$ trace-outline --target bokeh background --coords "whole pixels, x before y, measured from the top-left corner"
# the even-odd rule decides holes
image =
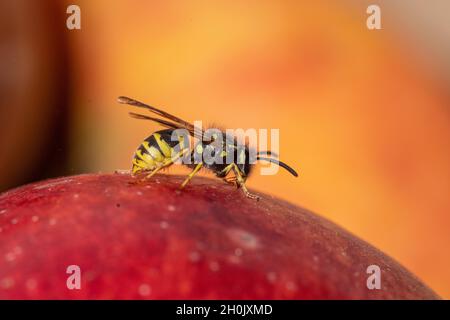
[[[276,176],[254,176],[247,182],[251,188],[270,193],[312,210],[332,220],[395,258],[445,298],[450,298],[450,77],[450,3],[446,1],[376,1],[382,11],[382,30],[369,31],[366,27],[366,8],[372,1],[175,1],[101,0],[53,1],[1,0],[0,8],[0,191],[32,181],[55,176],[129,168],[131,156],[139,143],[158,127],[151,123],[134,120],[127,116],[127,108],[116,103],[116,96],[127,95],[164,108],[185,119],[219,123],[224,127],[280,128],[282,159],[301,171],[297,180],[281,170]],[[66,8],[70,3],[81,6],[82,30],[66,30]],[[175,167],[170,173],[187,172]]]

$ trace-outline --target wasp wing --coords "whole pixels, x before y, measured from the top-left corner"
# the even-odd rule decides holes
[[[194,125],[177,117],[159,109],[130,98],[124,96],[120,96],[118,99],[118,103],[126,104],[138,107],[144,108],[160,116],[175,122],[179,124],[178,128],[185,128],[193,132],[194,130]]]
[[[167,128],[174,129],[186,129],[192,137],[193,137],[197,138],[201,140],[202,138],[202,134],[204,134],[200,131],[197,135],[195,131],[196,130],[191,130],[180,125],[166,120],[157,118],[151,117],[137,113],[129,112],[129,115],[134,118],[142,120],[148,120],[153,121]]]

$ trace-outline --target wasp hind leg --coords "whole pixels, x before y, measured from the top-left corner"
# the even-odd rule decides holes
[[[154,169],[146,176],[144,178],[140,179],[140,182],[143,182],[151,178],[152,177],[161,170],[170,166],[180,158],[186,153],[186,151],[182,151],[173,157],[169,158],[161,164],[159,165]]]
[[[171,164],[163,164],[165,165],[161,165],[152,170],[149,174],[145,176],[140,178],[140,176],[144,173],[149,171],[143,171],[136,173],[132,173],[132,177],[136,179],[137,179],[129,184],[138,185],[147,181],[148,180],[155,174],[159,171],[169,166]]]
[[[182,184],[181,183],[180,189],[183,189],[187,184],[202,167],[203,165],[203,163],[198,163],[191,173],[189,174]]]

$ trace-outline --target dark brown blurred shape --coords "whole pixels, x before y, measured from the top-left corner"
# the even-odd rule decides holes
[[[54,15],[63,9],[55,2],[45,1],[33,2],[20,0],[18,1],[4,1],[0,2],[0,129],[0,145],[2,149],[0,160],[0,190],[44,177],[57,175],[64,167],[67,109],[68,78],[67,73],[67,52],[64,37],[64,20],[55,19],[55,15],[64,18],[64,14]]]

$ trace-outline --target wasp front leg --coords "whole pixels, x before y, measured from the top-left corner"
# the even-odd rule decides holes
[[[246,196],[247,197],[255,200],[258,201],[260,200],[260,197],[249,192],[245,185],[245,180],[242,175],[240,170],[235,163],[234,165],[233,163],[233,170],[235,174],[236,180],[238,187],[240,187]]]
[[[186,154],[187,151],[185,150],[182,151],[172,157],[168,158],[161,163],[156,166],[148,175],[143,178],[140,179],[139,182],[143,182],[150,179],[152,177],[161,170],[170,166],[175,162]]]

